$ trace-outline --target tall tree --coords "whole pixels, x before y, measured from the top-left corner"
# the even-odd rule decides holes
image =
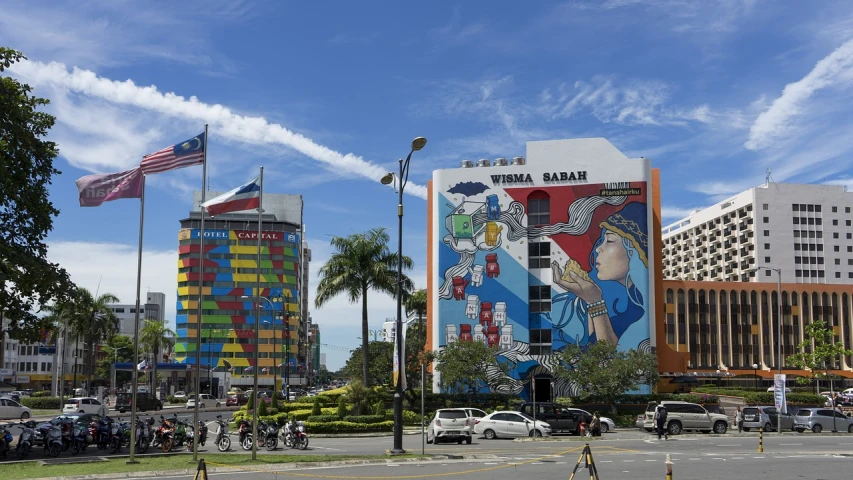
[[[111,365],[116,362],[133,362],[133,341],[129,336],[123,335],[114,335],[106,341],[102,348],[105,358],[97,363],[96,376],[103,378],[111,378]],[[123,371],[121,372],[116,372],[116,384],[111,386],[111,388],[117,388],[117,386],[130,381],[132,372]]]
[[[564,379],[577,387],[577,396],[581,399],[609,403],[613,403],[618,396],[629,390],[637,390],[642,384],[655,385],[660,377],[657,368],[657,359],[654,353],[635,350],[620,351],[610,342],[600,341],[582,348],[575,345],[569,345],[557,353],[558,362],[553,371],[554,376]]]
[[[437,364],[436,368],[440,373],[441,383],[444,389],[469,394],[473,396],[482,389],[490,386],[487,381],[489,371],[497,369],[501,377],[509,372],[509,364],[499,362],[496,355],[498,350],[496,347],[490,347],[481,342],[469,341],[456,341],[449,344],[436,355]]]
[[[58,388],[60,392],[64,391],[66,370],[65,363],[67,356],[66,350],[67,344],[67,338],[69,334],[69,324],[74,321],[74,310],[75,306],[71,298],[65,298],[42,307],[48,314],[41,319],[48,322],[48,343],[53,343],[57,348],[58,357],[54,363],[54,366],[59,376]],[[59,344],[61,341],[61,348]]]
[[[343,237],[332,237],[331,244],[335,251],[330,258],[321,268],[315,303],[316,308],[321,308],[337,295],[344,295],[350,303],[354,304],[360,301],[362,308],[362,347],[363,361],[362,380],[365,385],[370,385],[368,371],[369,360],[368,355],[368,292],[372,290],[388,294],[396,297],[398,254],[390,252],[388,245],[390,238],[385,228],[375,228],[365,232]],[[401,289],[406,292],[412,291],[413,286],[412,281],[404,274],[402,278]],[[411,270],[413,262],[409,257],[403,256],[402,261],[404,270]]]
[[[152,394],[156,396],[156,386],[153,382],[157,378],[156,369],[156,365],[160,358],[161,353],[170,353],[175,344],[175,332],[165,326],[165,322],[161,322],[157,320],[146,319],[140,331],[139,340],[145,350],[152,353],[153,359],[151,379],[152,379]],[[200,376],[200,368],[198,368],[195,373]],[[134,385],[133,388],[138,387]],[[201,392],[194,392],[197,394]]]
[[[391,381],[393,368],[393,343],[382,341],[372,341],[368,343],[368,356],[370,359],[368,366],[368,378],[373,385],[381,384]],[[364,367],[364,357],[362,347],[358,347],[352,351],[351,356],[348,360],[342,371],[348,378],[355,379],[363,375]]]
[[[52,165],[58,153],[56,143],[44,140],[55,121],[54,116],[37,110],[48,104],[49,100],[30,95],[32,88],[11,77],[0,75],[0,337],[5,328],[11,337],[26,343],[37,341],[46,324],[36,315],[41,305],[66,297],[74,287],[66,271],[46,259],[47,251],[45,240],[53,225],[53,219],[59,212],[49,200],[48,187],[53,176],[61,173]],[[0,47],[0,73],[25,58],[21,52]],[[3,354],[2,346],[4,342],[0,342],[0,359]]]
[[[798,352],[789,356],[784,360],[787,366],[810,371],[810,377],[798,377],[797,382],[801,384],[807,384],[817,377],[818,373],[822,370],[826,376],[828,370],[835,370],[836,364],[842,357],[853,354],[850,349],[845,349],[840,339],[836,344],[834,330],[825,321],[814,321],[804,327],[804,340],[797,346]]]
[[[96,297],[87,288],[78,288],[75,294],[74,305],[74,315],[70,325],[71,330],[75,333],[77,340],[81,339],[89,346],[83,349],[88,352],[87,371],[87,390],[91,391],[95,365],[95,353],[97,345],[116,334],[119,329],[119,321],[114,312],[108,306],[119,302],[118,297],[110,293],[101,294]]]

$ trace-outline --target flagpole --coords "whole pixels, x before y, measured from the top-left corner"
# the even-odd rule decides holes
[[[253,390],[254,404],[251,406],[253,411],[252,434],[252,460],[257,460],[258,420],[258,381],[259,359],[259,340],[260,318],[261,275],[261,254],[262,250],[261,246],[262,228],[263,200],[263,166],[260,167],[259,186],[258,225],[257,244],[257,267],[256,274],[255,317],[255,339],[253,377]]]
[[[143,173],[142,180],[142,193],[140,199],[140,218],[138,240],[137,279],[134,330],[133,346],[134,350],[134,359],[132,363],[134,366],[132,373],[131,412],[130,431],[131,429],[130,452],[128,464],[134,464],[138,463],[135,459],[136,435],[137,392],[138,372],[136,364],[139,354],[139,332],[140,310],[141,280],[144,216],[145,194],[145,176]]]
[[[194,387],[196,398],[193,415],[193,423],[191,427],[194,433],[193,452],[193,460],[198,462],[198,436],[197,432],[199,419],[200,397],[200,381],[201,373],[200,369],[201,353],[201,338],[203,311],[203,283],[205,254],[204,250],[205,216],[205,208],[200,205],[200,226],[199,267],[198,290],[198,303],[196,333],[196,341]],[[202,205],[206,200],[207,164],[208,124],[205,124],[204,137],[203,164],[203,176],[201,198]]]

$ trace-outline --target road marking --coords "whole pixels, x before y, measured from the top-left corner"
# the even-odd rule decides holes
[[[758,459],[762,459],[766,457],[760,456],[755,456],[751,458]]]
[[[783,446],[801,446],[804,444],[800,443],[789,443],[791,444],[785,443],[781,443],[778,445]]]
[[[613,461],[611,460],[603,460],[599,461],[599,463],[613,463]]]
[[[734,457],[731,459],[736,460],[744,459],[744,457]]]
[[[386,464],[387,467],[398,467],[401,465],[399,464]]]
[[[627,463],[634,462],[634,460],[623,460],[623,462]]]
[[[496,462],[485,462],[484,465],[495,465],[499,463]]]
[[[644,460],[647,462],[654,462],[659,461],[654,459],[653,459]]]
[[[321,449],[337,451],[344,451],[344,450],[335,448],[316,446],[312,446],[313,449]]]
[[[689,460],[695,461],[700,460],[700,458],[690,458]]]

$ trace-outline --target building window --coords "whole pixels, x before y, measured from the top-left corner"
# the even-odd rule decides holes
[[[765,243],[764,245],[764,249],[767,250],[771,249],[770,248],[770,244],[769,243]]]
[[[839,225],[838,224],[838,220],[837,219],[833,219],[832,221],[832,225],[835,226]]]
[[[771,270],[766,270],[765,268],[765,276],[771,276],[772,272]]]
[[[793,217],[793,224],[798,225],[799,223],[799,217]]]
[[[544,192],[536,191],[531,194],[528,198],[528,225],[532,226],[539,225],[550,225],[550,198]]]
[[[835,264],[838,265],[840,265],[840,259],[836,258],[835,260]]]
[[[801,257],[799,256],[795,256],[794,259],[794,263],[796,264],[800,264],[801,262]]]
[[[530,345],[530,355],[551,355],[552,333],[551,329],[531,329],[529,341]]]
[[[764,230],[763,233],[764,236],[769,236],[769,232],[770,234],[769,230]]]
[[[853,259],[848,259],[848,263],[846,264],[850,265],[853,265]]]
[[[848,278],[853,278],[853,272],[848,272]]]
[[[822,206],[820,205],[815,205],[815,212],[820,213],[822,210]]]
[[[815,220],[815,224],[820,226],[821,224],[822,226],[822,218],[816,218]]]
[[[529,268],[549,268],[550,264],[550,242],[546,241],[544,242],[533,242],[528,244]]]
[[[551,286],[529,286],[529,312],[551,312]]]
[[[769,217],[763,217],[763,223],[769,223]]]
[[[847,239],[853,239],[853,233],[847,233],[846,236]]]
[[[832,211],[833,213],[837,213],[837,206],[832,206]]]
[[[798,230],[793,230],[793,234],[794,238],[800,238],[800,231]]]
[[[792,204],[792,211],[798,212],[799,210],[799,204]]]
[[[853,252],[853,246],[847,246],[847,252]]]
[[[800,249],[800,245],[799,243],[795,243],[794,245],[794,249],[795,251],[799,251]]]
[[[834,246],[834,251],[837,252],[841,251],[840,250],[840,247],[837,245]]]
[[[835,278],[841,278],[841,272],[835,272]]]
[[[851,226],[851,220],[846,220],[845,223],[846,226]]]
[[[771,261],[771,257],[767,256],[765,258],[765,263],[770,263]]]
[[[765,204],[762,204],[762,209],[764,210],[768,210],[769,207],[767,203],[763,203]]]
[[[819,270],[817,273],[819,278],[824,278],[825,276],[825,271],[823,270]]]
[[[851,208],[849,207],[845,207],[845,213],[849,213],[851,212]]]

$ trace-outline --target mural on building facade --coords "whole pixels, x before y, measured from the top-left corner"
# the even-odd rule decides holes
[[[649,323],[648,215],[646,182],[544,186],[504,185],[473,189],[468,181],[462,189],[458,183],[437,194],[440,230],[438,253],[438,348],[455,341],[479,341],[498,349],[498,361],[511,364],[509,379],[495,369],[488,380],[494,391],[518,394],[528,387],[531,376],[550,373],[558,351],[573,343],[582,347],[603,339],[616,344],[620,350],[651,349]],[[553,386],[555,396],[574,394],[573,387],[555,379]]]

